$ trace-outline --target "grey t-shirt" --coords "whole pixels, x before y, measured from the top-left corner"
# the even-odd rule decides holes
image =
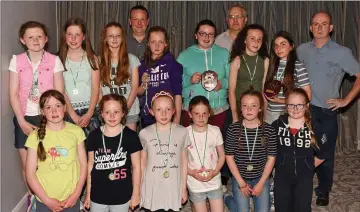
[[[130,34],[131,35],[128,35],[126,39],[127,45],[127,52],[132,54],[136,56],[140,61],[143,59],[147,44],[147,41],[145,37],[140,43]]]
[[[326,101],[332,98],[339,98],[339,91],[344,74],[347,73],[352,76],[360,72],[360,64],[354,57],[350,49],[340,45],[330,39],[329,39],[327,43],[320,48],[316,48],[314,41],[302,44],[297,49],[297,54],[300,62],[304,64],[308,72],[311,85],[312,95],[312,99],[311,104],[324,108],[328,108]]]
[[[110,79],[110,81],[111,87],[110,87],[103,85],[102,88],[102,93],[103,95],[110,94],[115,94],[122,95],[127,99],[128,99],[131,89],[131,77],[128,80],[128,81],[123,84],[124,85],[119,86],[115,84],[115,80],[117,68],[117,64],[112,64]],[[131,54],[128,54],[129,60],[129,69],[130,77],[132,74],[132,70],[137,67],[141,64],[140,63],[137,57]],[[137,97],[136,97],[134,102],[132,106],[129,111],[128,116],[130,116],[135,115],[140,113],[139,105],[139,101]]]
[[[161,209],[167,210],[171,209],[175,211],[179,211],[181,207],[181,190],[182,184],[181,169],[183,168],[187,169],[187,163],[185,167],[181,167],[182,157],[181,159],[182,152],[190,145],[190,141],[187,129],[180,125],[172,124],[172,135],[169,143],[169,138],[170,130],[158,131],[158,134],[160,142],[161,152],[160,149],[156,134],[155,124],[153,124],[140,131],[139,137],[143,147],[143,151],[147,151],[147,163],[143,174],[142,172],[141,199],[140,206],[153,211]],[[169,178],[164,178],[163,175],[167,169],[169,173]],[[164,162],[168,161],[166,168]]]

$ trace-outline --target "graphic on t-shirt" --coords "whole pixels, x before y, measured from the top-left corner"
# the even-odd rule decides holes
[[[112,67],[111,70],[110,83],[111,87],[110,88],[110,92],[111,94],[126,95],[128,92],[128,88],[131,83],[131,81],[130,76],[126,82],[119,86],[116,85],[115,82],[117,70],[117,67]],[[103,85],[104,87],[107,85]]]
[[[169,79],[169,74],[168,69],[161,69],[161,68],[166,66],[166,64],[161,64],[155,67],[156,68],[151,68],[149,72],[149,85],[152,87],[159,87],[161,83],[162,84],[164,83],[166,82],[164,81]]]
[[[64,148],[66,147],[58,146],[54,146],[56,147],[52,147],[47,151],[48,155],[50,155],[52,159],[52,162],[49,164],[50,170],[54,171],[58,169],[61,171],[67,171],[69,168],[70,164],[71,164],[77,161],[75,160],[74,160],[69,163],[64,160],[68,155],[70,150],[74,149],[74,146],[68,149]]]
[[[152,168],[152,172],[154,172],[158,169],[162,169],[160,170],[166,169],[167,166],[169,169],[179,168],[179,166],[171,163],[171,159],[175,159],[177,154],[176,153],[175,151],[178,145],[176,142],[166,143],[162,143],[160,139],[160,143],[161,151],[159,147],[159,141],[158,143],[157,139],[153,139],[151,140],[150,141],[151,145],[157,150],[156,155],[159,155],[157,156],[161,157],[159,161],[163,162],[160,164],[162,165],[154,165]],[[164,163],[168,165],[166,166],[165,164],[164,166]]]
[[[118,168],[123,166],[126,164],[127,156],[127,151],[123,151],[123,147],[121,147],[118,152],[114,153],[111,153],[111,149],[106,149],[106,155],[103,148],[98,148],[98,149],[94,151],[94,162],[96,163],[95,168],[97,170],[102,170]]]

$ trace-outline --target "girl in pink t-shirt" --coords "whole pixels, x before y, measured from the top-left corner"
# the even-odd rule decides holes
[[[192,120],[192,125],[187,127],[191,143],[188,149],[188,175],[187,184],[190,196],[188,197],[193,204],[194,212],[200,212],[207,211],[206,200],[208,197],[211,211],[223,212],[223,196],[220,172],[221,167],[224,165],[225,157],[222,134],[219,128],[208,123],[211,112],[211,108],[208,99],[203,96],[196,96],[189,102],[189,115]]]

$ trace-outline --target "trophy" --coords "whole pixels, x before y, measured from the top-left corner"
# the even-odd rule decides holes
[[[209,91],[210,92],[214,90],[215,89],[217,85],[218,77],[217,73],[211,70],[208,70],[201,74],[201,83],[205,90]]]
[[[282,87],[284,87],[282,82],[281,82],[278,80],[273,80],[270,82],[265,84],[264,89],[264,95],[265,93],[266,97],[271,98],[277,95],[280,91]]]

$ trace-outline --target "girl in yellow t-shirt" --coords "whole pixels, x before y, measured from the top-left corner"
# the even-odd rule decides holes
[[[87,167],[85,146],[84,145],[85,135],[82,129],[78,126],[64,121],[64,116],[66,109],[66,105],[64,97],[61,93],[55,90],[48,90],[42,94],[39,101],[41,112],[41,123],[38,129],[32,132],[29,136],[25,145],[28,149],[26,168],[26,177],[29,185],[36,197],[36,211],[49,211],[78,212],[80,207],[79,201],[79,197],[85,181]]]

